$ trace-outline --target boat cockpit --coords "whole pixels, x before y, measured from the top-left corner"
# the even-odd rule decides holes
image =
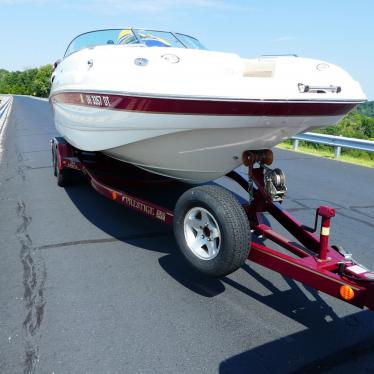
[[[78,36],[71,41],[65,53],[64,57],[84,48],[91,48],[100,45],[120,45],[133,46],[156,47],[170,47],[177,48],[200,49],[206,49],[197,39],[191,36],[179,33],[144,29],[124,28],[126,29],[114,29],[98,30],[85,33]]]

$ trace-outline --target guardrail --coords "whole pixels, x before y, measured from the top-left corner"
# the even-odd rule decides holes
[[[0,135],[1,135],[7,116],[11,107],[12,101],[12,96],[1,96],[0,99],[1,99],[0,104]]]
[[[293,148],[296,152],[299,146],[299,141],[303,141],[320,144],[332,146],[334,147],[334,154],[335,158],[339,158],[341,154],[341,149],[344,148],[361,150],[370,152],[374,152],[374,141],[363,140],[361,139],[351,138],[340,136],[336,136],[307,132],[305,133],[301,133],[291,138],[293,141]]]

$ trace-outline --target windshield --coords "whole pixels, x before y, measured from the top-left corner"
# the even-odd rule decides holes
[[[202,49],[206,49],[197,39],[187,35],[176,33],[161,31],[141,29],[135,29],[127,28],[125,29],[111,29],[94,31],[82,34],[75,38],[69,45],[65,53],[65,56],[84,48],[88,48],[100,45],[142,45],[148,47],[168,47],[179,48]]]

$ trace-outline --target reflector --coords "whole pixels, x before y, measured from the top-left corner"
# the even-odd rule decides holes
[[[350,286],[346,285],[342,285],[340,289],[340,294],[343,299],[348,301],[353,299],[355,295],[353,290]]]

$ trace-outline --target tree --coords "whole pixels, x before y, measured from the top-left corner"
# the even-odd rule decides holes
[[[18,71],[10,72],[0,68],[0,93],[9,94],[20,94],[37,96],[42,97],[48,97],[51,85],[50,81],[50,77],[52,73],[52,65],[45,65],[39,68],[29,69],[22,71]]]

